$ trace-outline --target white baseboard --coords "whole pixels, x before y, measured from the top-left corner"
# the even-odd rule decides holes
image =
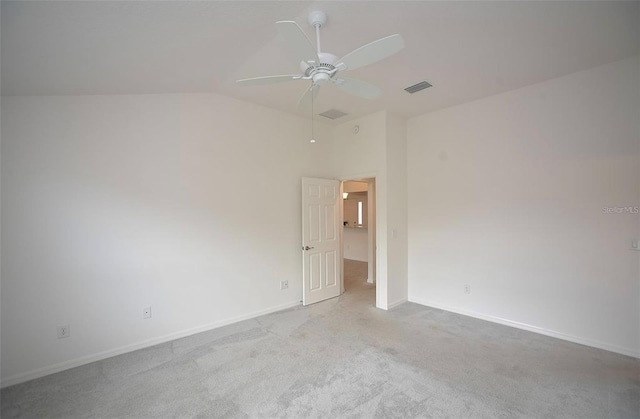
[[[146,340],[132,344],[85,356],[23,373],[13,375],[3,379],[0,383],[0,388],[6,387],[49,375],[69,369],[115,356],[185,337],[253,318],[294,307],[299,306],[301,303],[297,301],[276,306],[216,322]]]
[[[436,302],[413,298],[409,298],[408,301],[422,305],[447,311],[479,319],[528,331],[556,338],[563,340],[613,352],[636,358],[640,358],[640,351],[590,339],[575,336],[560,332],[498,317],[440,304]]]
[[[389,304],[388,303],[387,310],[390,310],[408,301],[408,299],[407,298],[403,298],[396,301]]]

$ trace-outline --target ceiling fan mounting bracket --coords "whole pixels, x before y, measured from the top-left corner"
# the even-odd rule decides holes
[[[311,26],[315,28],[317,27],[321,27],[325,25],[327,21],[327,14],[321,11],[313,11],[311,12],[310,12],[308,17],[308,21]]]

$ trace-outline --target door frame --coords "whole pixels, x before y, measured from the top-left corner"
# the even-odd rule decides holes
[[[349,181],[365,181],[369,184],[367,192],[368,214],[368,272],[367,283],[377,284],[377,272],[379,272],[379,265],[380,259],[376,249],[379,248],[379,236],[377,232],[378,225],[377,204],[376,184],[378,179],[376,173],[369,173],[358,175],[346,176],[338,178],[340,182],[340,195],[343,193],[344,182]],[[341,293],[345,293],[344,282],[344,239],[343,235],[344,229],[344,200],[340,201],[340,257],[341,261],[340,265],[341,273]],[[375,305],[378,306],[379,294],[379,287],[376,285],[376,300]]]

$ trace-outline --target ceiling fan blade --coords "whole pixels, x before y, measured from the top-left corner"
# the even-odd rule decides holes
[[[312,106],[312,100],[316,101],[314,100],[317,98],[320,86],[313,83],[305,92],[298,102],[298,109],[303,110],[310,110]]]
[[[237,80],[236,83],[242,85],[261,85],[278,83],[290,81],[298,79],[302,77],[301,75],[275,75],[272,76],[257,77]]]
[[[344,70],[351,70],[374,63],[394,54],[403,49],[405,45],[403,39],[398,33],[372,42],[357,49],[346,55],[338,61],[337,68],[341,63],[345,66]]]
[[[277,28],[280,35],[288,45],[291,51],[299,61],[309,62],[312,61],[317,64],[319,62],[317,52],[309,39],[296,22],[292,21],[281,21],[276,22]]]
[[[335,80],[334,83],[337,87],[346,92],[353,95],[367,99],[374,99],[378,97],[382,93],[379,88],[367,82],[362,81],[354,79],[341,78]]]

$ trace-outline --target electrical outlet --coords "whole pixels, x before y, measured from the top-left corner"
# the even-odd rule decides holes
[[[470,284],[465,284],[464,287],[464,292],[465,294],[469,294],[471,293]]]
[[[288,289],[289,286],[288,281],[289,280],[285,280],[280,282],[280,286],[281,290]]]
[[[66,326],[58,326],[57,329],[57,335],[58,339],[67,338],[70,336],[70,330],[69,325],[64,325]]]
[[[151,307],[147,307],[143,309],[143,319],[150,319],[151,317]]]

